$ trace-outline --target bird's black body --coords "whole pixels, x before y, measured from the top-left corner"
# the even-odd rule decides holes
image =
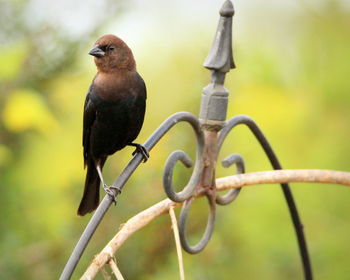
[[[141,129],[144,119],[146,95],[146,89],[143,81],[141,77],[137,74],[137,86],[130,89],[124,89],[126,97],[124,96],[112,101],[103,100],[96,92],[98,88],[95,89],[94,85],[91,86],[86,98],[84,110],[83,145],[84,147],[84,160],[91,156],[95,159],[103,158],[116,152],[132,142],[138,135]]]
[[[87,94],[84,106],[83,131],[84,162],[87,167],[87,172],[85,184],[84,194],[78,210],[78,215],[83,215],[96,209],[99,203],[99,191],[100,179],[96,167],[102,168],[108,156],[132,143],[138,135],[141,129],[144,118],[146,103],[146,89],[144,81],[136,71],[135,66],[131,67],[124,67],[122,64],[108,72],[101,71],[96,75],[90,88]]]

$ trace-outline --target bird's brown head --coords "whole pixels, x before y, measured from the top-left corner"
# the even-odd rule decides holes
[[[94,56],[95,63],[100,73],[101,72],[107,73],[114,72],[120,70],[124,70],[131,71],[135,70],[135,61],[132,52],[125,42],[116,36],[111,34],[103,36],[96,41],[94,47],[89,53],[90,55]]]

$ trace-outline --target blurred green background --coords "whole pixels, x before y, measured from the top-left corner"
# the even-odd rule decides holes
[[[218,21],[218,11],[223,1],[213,0],[171,1],[167,0],[131,1],[94,0],[80,1],[8,0],[0,3],[0,279],[57,279],[76,242],[90,217],[77,217],[76,212],[83,190],[84,176],[81,141],[82,111],[85,94],[96,70],[92,58],[86,54],[97,38],[106,33],[113,33],[124,39],[133,50],[140,74],[144,77],[148,90],[148,104],[144,126],[138,139],[142,144],[166,117],[178,111],[190,111],[198,115],[201,90],[209,81],[209,72],[201,66],[208,52]],[[233,27],[235,60],[238,68],[228,74],[226,87],[231,91],[228,116],[247,114],[256,120],[270,140],[285,168],[323,168],[350,171],[350,70],[350,2],[345,0],[306,0],[266,1],[235,1],[236,13]],[[216,228],[209,246],[199,255],[184,254],[186,279],[303,279],[295,237],[281,191],[278,186],[258,186],[244,189],[234,205],[219,207]],[[348,279],[350,274],[350,206],[350,190],[340,186],[309,184],[293,184],[292,186],[305,228],[316,279]],[[179,125],[153,149],[149,162],[141,165],[127,184],[115,207],[111,208],[93,238],[78,267],[73,279],[78,279],[92,258],[115,234],[120,224],[135,214],[165,197],[161,184],[162,170],[167,157],[174,149],[183,149],[193,156],[195,148],[193,132],[185,125]],[[126,279],[179,279],[176,253],[169,218],[166,214],[132,237],[117,253],[118,265]],[[245,159],[248,172],[271,169],[257,143],[245,128],[237,128],[228,138],[221,153],[222,159],[233,152],[240,153]],[[132,149],[126,148],[109,159],[104,170],[106,181],[112,183],[130,158]],[[206,219],[207,209],[204,200],[196,202],[190,219],[193,241],[201,235]],[[177,166],[176,181],[178,185],[184,184],[191,172]],[[218,167],[218,177],[232,174],[233,170]]]

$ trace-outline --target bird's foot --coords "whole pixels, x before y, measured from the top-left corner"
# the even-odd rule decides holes
[[[112,199],[112,203],[113,201],[116,206],[116,195],[120,194],[121,192],[120,188],[112,185],[113,186],[109,186],[105,184],[103,184],[103,188],[106,194],[110,196]],[[113,190],[113,189],[117,191],[115,193]]]
[[[133,143],[129,144],[129,146],[133,146],[136,147],[135,151],[131,154],[134,155],[137,153],[141,153],[143,157],[143,162],[146,162],[150,156],[148,151],[142,144],[136,143]]]

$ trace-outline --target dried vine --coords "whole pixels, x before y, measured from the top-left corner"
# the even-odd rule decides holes
[[[346,186],[350,186],[350,172],[344,172],[329,170],[323,170],[312,169],[308,170],[277,170],[251,173],[241,174],[220,178],[216,180],[216,186],[218,191],[255,185],[263,184],[267,184],[301,182],[320,183],[337,184]],[[181,205],[183,204],[174,202],[169,199],[165,199],[139,213],[127,221],[118,232],[99,254],[94,257],[94,259],[81,278],[81,280],[92,280],[100,270],[113,259],[115,253],[121,246],[131,235],[147,225],[153,220],[162,214],[169,213],[170,209]]]

